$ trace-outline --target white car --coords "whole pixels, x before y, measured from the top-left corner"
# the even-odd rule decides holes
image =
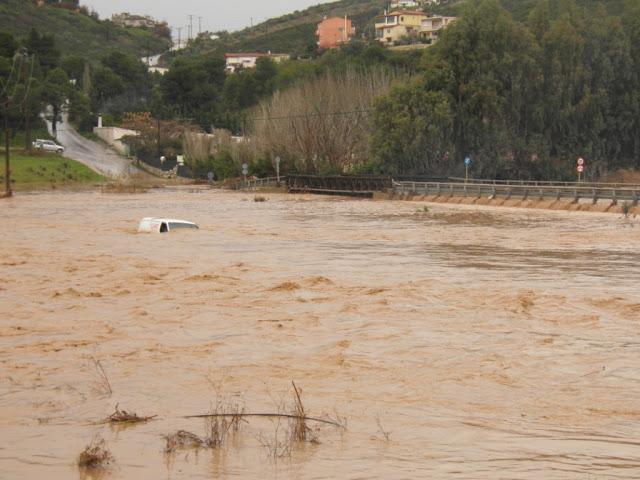
[[[55,152],[59,154],[63,154],[65,149],[64,147],[50,140],[37,139],[37,140],[33,142],[33,146],[38,149],[46,151],[50,151]]]
[[[174,230],[183,229],[197,229],[199,228],[197,224],[183,220],[147,217],[142,219],[139,224],[138,232],[145,233],[167,233]]]

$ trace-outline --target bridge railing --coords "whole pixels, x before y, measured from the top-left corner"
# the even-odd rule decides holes
[[[320,176],[312,175],[289,175],[287,181],[288,190],[294,192],[329,193],[351,195],[371,195],[376,192],[381,192],[390,190],[393,185],[391,176],[363,175],[364,176],[346,175]]]
[[[495,198],[499,197],[508,199],[514,197],[525,199],[569,199],[576,202],[582,199],[591,199],[594,203],[601,199],[616,202],[620,201],[631,202],[636,206],[640,200],[640,186],[617,184],[573,184],[567,185],[563,183],[524,183],[514,184],[470,182],[394,182],[393,191],[397,194],[414,194],[419,195],[480,197]]]
[[[278,187],[287,184],[287,178],[283,176],[280,177],[248,178],[245,180],[240,180],[232,184],[227,187],[233,190],[256,190],[262,188],[269,188]]]

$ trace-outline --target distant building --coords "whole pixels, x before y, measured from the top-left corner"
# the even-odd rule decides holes
[[[395,9],[413,8],[417,8],[421,6],[421,3],[415,0],[396,0],[390,3],[390,9],[394,10]]]
[[[336,17],[325,18],[317,24],[316,36],[318,39],[318,47],[322,50],[337,48],[342,45],[349,42],[355,35],[356,31],[351,21],[345,16],[344,18]]]
[[[449,26],[449,24],[456,20],[456,17],[437,16],[433,16],[422,20],[420,32],[420,38],[428,43],[435,43],[438,39],[441,31]]]
[[[127,12],[112,15],[112,22],[117,25],[122,27],[141,28],[147,28],[151,29],[155,28],[158,23],[152,17],[148,16],[137,15],[133,15]]]
[[[234,73],[239,68],[255,68],[258,58],[269,58],[275,62],[278,63],[289,60],[290,56],[287,54],[274,54],[269,52],[267,53],[231,53],[225,54],[226,64],[226,71],[229,73]]]
[[[376,39],[385,45],[390,46],[406,38],[419,38],[422,21],[428,18],[427,14],[421,11],[415,10],[393,10],[385,15],[376,18],[375,27]]]

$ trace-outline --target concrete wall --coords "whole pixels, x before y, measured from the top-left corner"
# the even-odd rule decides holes
[[[138,136],[140,132],[114,127],[94,127],[94,134],[95,134],[115,150],[122,155],[129,155],[129,148],[120,140],[126,136]]]

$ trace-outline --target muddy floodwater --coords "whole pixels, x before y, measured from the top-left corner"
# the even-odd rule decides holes
[[[0,204],[0,479],[208,479],[212,478],[345,479],[566,479],[640,478],[640,220],[606,214],[438,205],[409,202],[268,194],[266,202],[256,203],[252,194],[214,191],[163,190],[140,195],[103,195],[99,193],[49,193],[21,195]],[[217,449],[183,449],[165,454],[165,436],[180,430],[205,435],[205,420],[184,417],[234,405],[252,413],[288,412],[293,403],[292,380],[300,390],[306,414],[346,424],[346,429],[312,421],[314,442],[287,444],[288,421],[251,416]],[[78,454],[99,434],[116,459],[106,470],[86,473],[76,467]],[[202,229],[161,234],[136,234],[137,222],[144,216],[163,216],[196,221]],[[157,418],[128,427],[103,424],[116,407]]]

